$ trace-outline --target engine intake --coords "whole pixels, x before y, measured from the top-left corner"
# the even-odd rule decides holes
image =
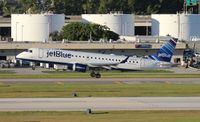
[[[82,72],[86,72],[87,70],[87,65],[77,63],[73,63],[75,64],[68,65],[68,69],[74,71]]]

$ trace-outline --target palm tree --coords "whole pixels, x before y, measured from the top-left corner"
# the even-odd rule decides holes
[[[2,4],[3,16],[6,17],[10,17],[11,14],[16,12],[16,6],[17,8],[16,4],[9,4],[8,5],[7,0],[2,0]]]
[[[25,13],[30,13],[34,14],[39,13],[42,11],[42,7],[41,0],[18,0],[19,4],[23,7],[20,7],[24,9],[22,10],[24,14]]]
[[[3,13],[3,3],[4,2],[0,1],[0,15],[4,14]]]

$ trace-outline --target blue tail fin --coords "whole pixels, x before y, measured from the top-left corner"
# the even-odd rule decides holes
[[[173,39],[171,39],[162,47],[161,48],[156,54],[148,56],[151,58],[151,59],[159,61],[170,62],[173,55],[175,51],[176,43],[177,42]]]

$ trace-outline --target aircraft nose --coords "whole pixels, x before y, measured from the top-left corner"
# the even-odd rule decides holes
[[[16,57],[16,59],[18,59],[22,58],[22,53],[19,53]]]

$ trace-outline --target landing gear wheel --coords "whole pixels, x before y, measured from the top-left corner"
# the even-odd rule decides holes
[[[101,78],[101,74],[97,72],[93,71],[90,73],[90,76],[93,78]]]
[[[32,70],[35,70],[35,66],[32,66]]]
[[[96,77],[96,74],[93,70],[90,74],[91,77]]]
[[[97,78],[101,78],[101,74],[100,73],[96,73],[98,74],[95,74],[96,79]]]

